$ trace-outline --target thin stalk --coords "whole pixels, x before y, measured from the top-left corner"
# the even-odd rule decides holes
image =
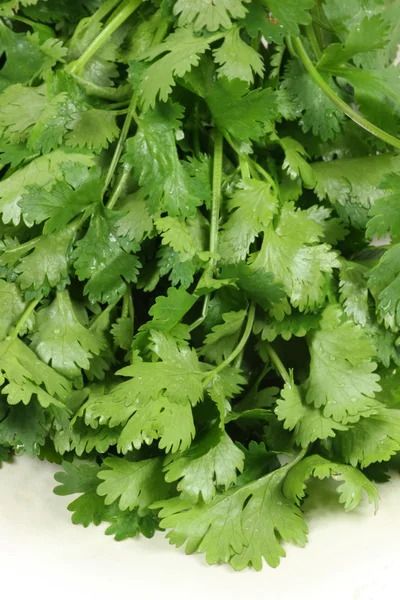
[[[87,63],[122,24],[135,12],[142,2],[142,0],[126,0],[112,15],[110,19],[100,33],[86,49],[80,57],[79,59],[69,65],[69,71],[73,74],[81,74],[84,68]]]
[[[199,116],[199,112],[198,103],[196,103],[194,113],[193,139],[194,156],[198,159],[200,159],[201,152],[200,149],[200,137]]]
[[[210,224],[209,252],[217,253],[218,243],[218,236],[220,212],[221,199],[223,152],[223,136],[217,129],[215,132],[214,145],[213,175],[212,190],[212,202]],[[201,316],[190,326],[189,331],[193,331],[205,320],[210,302],[210,294],[206,294],[204,298]],[[211,258],[206,268],[213,273],[215,268],[215,259]]]
[[[331,88],[318,71],[310,59],[304,47],[300,38],[297,37],[293,39],[293,43],[299,57],[311,78],[331,101],[351,119],[361,127],[376,137],[395,148],[400,149],[400,140],[394,137],[371,123],[352,108],[337,95]]]
[[[217,251],[218,245],[218,236],[221,199],[222,174],[223,152],[223,138],[221,133],[217,130],[215,131],[214,148],[213,181],[211,214],[210,227],[210,235],[209,250],[214,253]],[[211,259],[212,266],[214,267],[215,263],[214,259]]]
[[[254,321],[255,313],[255,304],[251,303],[250,307],[248,312],[246,325],[241,340],[237,346],[227,358],[218,365],[209,373],[208,373],[203,382],[203,387],[206,388],[207,386],[217,374],[232,362],[234,361],[236,357],[240,355],[245,346],[252,331]]]
[[[288,50],[290,55],[294,58],[296,57],[296,54],[293,47],[292,40],[290,36],[286,36],[285,38],[286,46]]]
[[[132,96],[131,101],[129,105],[128,110],[122,129],[120,136],[111,161],[107,174],[103,190],[103,197],[106,192],[110,184],[120,159],[126,139],[129,133],[130,128],[136,112],[137,96],[135,92]]]
[[[129,315],[129,302],[130,290],[127,288],[124,294],[123,299],[123,303],[122,307],[121,316],[123,318],[127,318]]]
[[[18,321],[13,330],[10,337],[15,340],[18,336],[20,331],[41,300],[41,296],[40,298],[33,300],[28,306]]]
[[[322,54],[320,46],[316,36],[314,28],[311,22],[310,24],[305,27],[305,30],[312,49],[316,59],[319,60]]]
[[[6,250],[7,254],[11,254],[15,252],[18,252],[22,250],[26,250],[27,252],[35,247],[36,243],[40,240],[42,236],[38,236],[38,237],[31,240],[27,242],[23,243],[11,248],[6,248]]]
[[[115,9],[118,4],[120,4],[121,0],[106,0],[102,6],[100,6],[98,10],[90,17],[90,21],[93,22],[99,22],[103,20],[109,13]]]
[[[279,191],[276,183],[272,176],[262,167],[257,162],[252,159],[249,158],[248,160],[253,168],[261,174],[264,179],[270,184],[274,191],[277,196],[279,195]]]
[[[245,157],[241,154],[239,154],[239,163],[241,174],[243,179],[250,179],[251,177],[249,162],[248,163],[247,157]]]
[[[131,167],[126,165],[123,169],[122,173],[118,182],[109,200],[106,205],[106,208],[112,210],[120,197],[130,175]]]
[[[266,350],[273,365],[275,369],[282,379],[288,386],[292,386],[292,381],[290,376],[287,370],[276,352],[272,347],[270,343],[266,342],[265,345]]]
[[[87,94],[96,97],[107,100],[114,101],[128,101],[131,94],[131,87],[128,85],[121,86],[116,88],[111,87],[101,86],[83,78],[79,76],[75,73],[71,73],[79,85],[84,88]]]
[[[202,309],[201,316],[189,326],[189,332],[193,331],[195,329],[201,325],[205,319],[207,315],[209,305],[210,301],[210,294],[206,294],[204,297]]]

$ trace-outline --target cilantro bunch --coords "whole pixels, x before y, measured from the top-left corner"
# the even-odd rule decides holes
[[[400,1],[369,0],[11,0],[0,2],[0,222],[0,459],[23,453],[62,464],[56,494],[80,494],[69,506],[74,524],[108,523],[107,532],[118,540],[163,529],[173,544],[205,553],[208,563],[227,562],[235,569],[278,565],[287,541],[305,545],[308,534],[301,507],[310,477],[337,479],[339,500],[347,511],[357,506],[364,491],[377,504],[375,481],[384,481],[400,447],[400,72],[395,60],[400,39]]]

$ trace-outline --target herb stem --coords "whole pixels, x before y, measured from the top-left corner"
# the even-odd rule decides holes
[[[4,251],[10,254],[24,250],[28,251],[27,252],[31,249],[35,247],[36,243],[42,238],[42,235],[41,235],[27,242],[17,245],[18,246],[8,248],[6,247]]]
[[[120,0],[106,0],[102,6],[100,6],[98,10],[90,17],[90,21],[93,22],[99,22],[103,20],[109,13],[115,9],[117,5],[122,1]]]
[[[101,86],[91,81],[85,79],[79,76],[75,73],[71,73],[79,85],[84,88],[87,94],[96,97],[107,100],[114,101],[123,101],[129,100],[129,96],[131,92],[131,87],[127,85],[120,86],[115,88],[111,87]]]
[[[287,370],[276,352],[272,347],[270,343],[266,342],[265,347],[271,361],[275,369],[285,383],[290,386],[292,385],[292,381],[290,376]]]
[[[143,0],[125,0],[119,8],[114,12],[105,26],[99,34],[86,49],[78,59],[69,65],[69,71],[73,74],[81,74],[84,68],[87,63],[113,34],[133,13],[141,4]]]
[[[203,387],[206,388],[207,386],[217,374],[232,362],[234,361],[236,357],[240,355],[245,346],[252,331],[254,321],[255,313],[255,304],[251,302],[248,313],[246,325],[241,339],[239,343],[229,356],[212,370],[210,373],[208,373],[203,382]]]
[[[322,54],[315,32],[312,22],[305,27],[305,30],[312,49],[316,59],[319,60]]]
[[[246,157],[241,154],[239,154],[239,163],[241,174],[243,179],[250,179],[251,177],[250,168],[249,163]]]
[[[212,201],[210,221],[209,251],[216,254],[218,247],[218,238],[221,198],[223,151],[223,135],[217,130],[215,130],[214,145],[213,175],[212,188]],[[210,302],[210,295],[208,292],[204,298],[201,316],[190,326],[189,331],[193,331],[205,320]],[[207,271],[214,272],[216,259],[211,258],[206,268]]]
[[[26,309],[16,324],[10,336],[13,340],[17,338],[23,326],[34,311],[37,305],[38,305],[42,298],[40,297],[31,302]]]
[[[126,164],[123,168],[122,173],[118,182],[111,196],[106,205],[106,208],[111,209],[115,208],[114,207],[121,195],[129,177],[131,169],[131,167]]]
[[[312,79],[319,87],[329,99],[351,119],[360,126],[376,137],[388,144],[396,148],[400,149],[400,140],[394,137],[371,123],[352,108],[338,96],[321,75],[316,68],[310,59],[306,51],[300,38],[297,37],[292,40],[298,56]]]
[[[110,184],[113,177],[121,156],[125,142],[129,133],[129,130],[136,113],[137,98],[137,94],[135,92],[132,96],[129,106],[127,114],[123,125],[120,136],[111,161],[107,174],[103,190],[103,198]]]
[[[210,252],[215,253],[218,247],[218,236],[220,212],[221,198],[222,174],[223,152],[223,138],[221,133],[217,130],[215,131],[214,148],[213,179],[211,216],[210,223],[210,237],[209,248]],[[211,258],[212,268],[215,266],[215,260]]]

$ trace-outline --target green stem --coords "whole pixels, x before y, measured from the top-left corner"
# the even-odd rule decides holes
[[[286,46],[288,50],[290,55],[294,58],[296,57],[296,54],[293,47],[292,40],[290,36],[286,36],[285,38]]]
[[[37,236],[39,237],[33,239],[29,241],[10,248],[6,248],[5,251],[7,254],[11,254],[15,252],[18,252],[22,250],[26,250],[28,252],[29,250],[34,248],[36,244],[42,237],[43,236]]]
[[[125,85],[115,88],[111,87],[101,86],[83,78],[72,72],[74,78],[80,86],[84,88],[87,94],[96,97],[107,100],[114,101],[118,101],[129,100],[129,96],[131,95],[131,88],[129,85]]]
[[[139,7],[143,0],[126,0],[112,15],[109,21],[98,35],[77,60],[69,65],[69,71],[73,74],[81,74],[86,64],[107,41],[113,34],[133,13]]]
[[[209,251],[216,254],[218,247],[218,238],[221,198],[223,153],[223,138],[221,133],[215,129],[214,148],[213,173],[212,192],[212,203],[210,221]],[[210,302],[210,294],[205,294],[201,316],[190,326],[189,331],[193,331],[205,320]],[[215,268],[215,259],[211,258],[206,268],[213,273]]]
[[[311,23],[305,27],[305,30],[312,49],[316,59],[319,60],[322,54],[312,23]]]
[[[129,133],[130,128],[136,112],[137,96],[135,92],[132,96],[131,100],[118,142],[111,161],[107,174],[103,190],[103,197],[106,192],[110,184],[120,159],[126,139]]]
[[[35,309],[37,305],[38,305],[42,298],[34,299],[28,306],[18,321],[13,330],[10,337],[13,339],[17,338],[21,329]]]
[[[120,0],[106,0],[102,6],[100,6],[98,10],[90,17],[90,21],[93,22],[99,22],[103,20],[109,13],[115,9],[117,5],[122,1]]]
[[[246,325],[241,339],[238,345],[226,359],[217,366],[209,373],[208,373],[203,382],[203,387],[206,388],[207,386],[217,374],[232,362],[233,362],[238,355],[240,355],[245,346],[252,331],[254,321],[255,313],[255,304],[251,303],[248,313]]]
[[[201,325],[204,321],[207,315],[209,305],[210,301],[210,294],[206,294],[204,297],[202,309],[201,316],[189,326],[189,332],[193,331],[195,329]]]
[[[112,210],[120,197],[126,184],[130,174],[131,168],[130,166],[125,165],[119,180],[109,200],[106,205],[106,208]]]
[[[287,370],[276,352],[272,347],[270,343],[266,342],[265,347],[271,361],[275,369],[279,374],[285,383],[290,386],[292,385],[292,381],[290,376]]]
[[[293,38],[293,43],[299,57],[311,78],[319,87],[329,99],[351,119],[360,126],[376,137],[395,148],[400,149],[400,140],[394,137],[371,123],[357,112],[353,109],[336,94],[318,71],[310,59],[299,37]]]
[[[241,154],[239,154],[239,162],[241,174],[243,179],[250,179],[251,177],[249,162],[248,163],[247,155],[246,157]]]
[[[210,235],[209,250],[214,253],[217,252],[218,246],[218,236],[221,199],[222,174],[223,152],[223,138],[221,133],[215,129],[214,150],[213,175],[212,203],[210,225]],[[212,266],[214,269],[215,263],[214,259],[211,259]]]
[[[270,184],[274,191],[277,196],[279,196],[279,191],[276,183],[272,176],[260,165],[255,161],[254,160],[249,158],[248,160],[255,170],[259,172],[266,181]]]
[[[129,314],[129,302],[130,290],[127,288],[124,294],[123,299],[123,303],[122,307],[121,316],[123,318],[127,318]]]

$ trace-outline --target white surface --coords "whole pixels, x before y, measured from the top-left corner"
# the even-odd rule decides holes
[[[400,514],[400,477],[380,486],[381,506],[375,517],[371,506],[365,503],[352,513],[344,513],[332,493],[318,494],[318,488],[307,502],[306,512],[310,533],[308,546],[304,549],[287,545],[287,556],[276,570],[265,567],[260,574],[250,570],[235,574],[228,566],[207,566],[201,555],[185,556],[184,552],[171,547],[161,533],[151,540],[140,538],[117,543],[111,536],[104,536],[101,526],[85,528],[72,525],[66,508],[72,497],[53,496],[53,474],[59,467],[22,457],[0,468],[0,557],[2,590],[5,597],[17,599],[29,597],[44,600],[101,600],[105,599],[196,600],[395,600],[400,597],[399,558]]]

